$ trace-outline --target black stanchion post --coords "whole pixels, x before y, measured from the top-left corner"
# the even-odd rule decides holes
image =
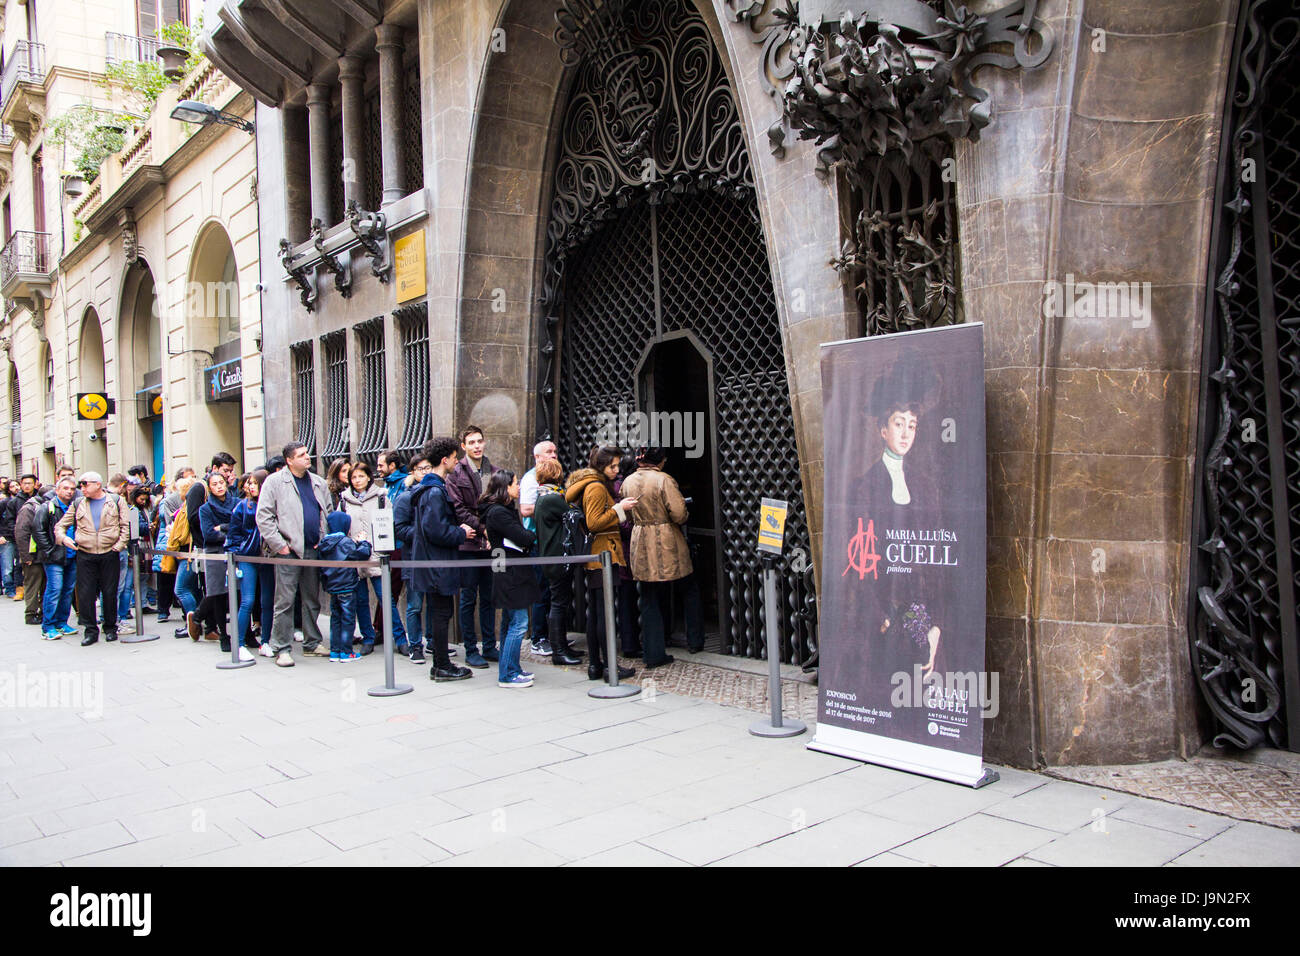
[[[142,609],[143,605],[142,600],[143,584],[140,573],[140,559],[138,543],[138,538],[133,536],[128,541],[128,548],[130,573],[134,575],[134,609],[135,621],[134,634],[120,635],[119,642],[124,643],[138,643],[159,640],[160,634],[145,634]],[[133,518],[133,531],[139,530]]]
[[[766,644],[769,666],[769,696],[771,708],[770,723],[760,720],[750,725],[749,732],[753,735],[763,737],[790,737],[803,733],[806,729],[806,723],[796,719],[783,720],[780,669],[780,639],[778,623],[778,608],[775,561],[764,555],[763,564]]]
[[[239,584],[235,557],[232,552],[226,552],[226,559],[228,582],[228,629],[234,632],[230,638],[231,656],[230,661],[221,661],[215,666],[219,669],[235,669],[256,665],[256,658],[250,655],[249,660],[240,660],[240,653],[244,636],[238,632],[237,602],[239,593]]]
[[[618,673],[613,586],[612,560],[610,551],[603,551],[600,556],[602,583],[604,595],[604,610],[606,630],[607,683],[596,687],[589,691],[589,696],[602,699],[611,699],[632,696],[640,693],[641,688],[633,684],[619,684]]]
[[[383,616],[383,631],[385,685],[369,688],[368,696],[383,697],[397,696],[412,692],[413,685],[395,683],[395,654],[393,632],[393,610],[392,587],[390,575],[390,556],[386,553],[379,554],[381,588],[380,601],[385,612]]]

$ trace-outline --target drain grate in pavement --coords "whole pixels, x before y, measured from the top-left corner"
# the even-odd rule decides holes
[[[1131,766],[1072,767],[1051,769],[1052,775],[1225,815],[1231,817],[1285,828],[1300,829],[1300,774],[1272,767],[1213,758],[1196,757],[1186,761],[1178,760]]]

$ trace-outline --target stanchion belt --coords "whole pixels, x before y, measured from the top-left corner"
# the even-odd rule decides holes
[[[514,566],[573,564],[585,564],[600,560],[596,555],[560,556],[439,560],[399,560],[387,562],[390,568],[448,568]],[[379,569],[382,565],[378,560],[356,561],[337,561],[282,557],[258,557],[233,554],[236,563],[247,563],[312,567],[342,567],[358,569]],[[140,554],[149,556],[166,555],[189,561],[223,561],[229,552],[182,552],[141,547]]]

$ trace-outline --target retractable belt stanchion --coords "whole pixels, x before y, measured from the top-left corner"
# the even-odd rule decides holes
[[[610,551],[603,551],[600,555],[601,572],[604,595],[604,609],[606,634],[607,682],[605,686],[598,686],[589,691],[589,696],[602,699],[621,698],[640,694],[641,688],[635,684],[619,684],[616,641],[612,564]]]
[[[119,637],[119,643],[138,643],[158,640],[161,636],[157,634],[145,634],[144,629],[142,595],[144,588],[140,573],[140,556],[137,538],[133,537],[128,540],[129,565],[134,578],[134,609],[135,623],[134,634],[127,634]]]
[[[231,657],[230,661],[221,661],[215,666],[219,669],[235,669],[256,665],[256,658],[250,655],[248,660],[240,660],[240,651],[243,645],[243,635],[239,633],[236,601],[239,595],[239,585],[235,557],[232,552],[226,552],[226,559],[228,582],[228,617],[235,633],[230,637]]]
[[[775,562],[770,558],[764,557],[763,564],[766,629],[766,646],[769,665],[769,697],[771,708],[770,722],[760,720],[750,725],[749,732],[754,736],[779,738],[799,735],[806,730],[806,723],[796,719],[783,720],[780,669],[780,639],[778,625],[778,609]]]
[[[372,687],[367,692],[369,696],[380,697],[391,697],[413,692],[413,685],[395,683],[395,653],[393,633],[393,610],[392,587],[390,576],[390,557],[386,552],[379,555],[381,588],[380,601],[385,612],[382,617],[383,632],[385,683],[381,686]]]

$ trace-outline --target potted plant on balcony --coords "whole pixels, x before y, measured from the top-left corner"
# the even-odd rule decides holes
[[[47,124],[46,142],[64,148],[66,155],[71,154],[71,166],[76,178],[80,179],[80,193],[97,178],[101,164],[106,157],[121,150],[125,146],[126,132],[134,126],[136,119],[127,114],[109,113],[97,109],[89,103],[81,103],[60,114]],[[78,186],[69,179],[65,180],[65,192],[70,198],[79,194],[69,190]]]
[[[156,58],[147,62],[127,61],[110,64],[106,67],[101,85],[111,92],[124,92],[133,109],[137,109],[147,117],[151,112],[160,94],[167,84],[193,71],[205,58],[198,45],[202,30],[202,19],[198,18],[192,26],[178,22],[165,25],[157,34],[162,43]]]
[[[64,194],[70,199],[75,200],[83,195],[87,185],[85,177],[80,170],[70,169],[64,169],[62,176]]]
[[[186,71],[186,64],[190,56],[189,51],[183,47],[163,45],[155,53],[161,61],[163,74],[169,80],[174,82],[180,79]]]

